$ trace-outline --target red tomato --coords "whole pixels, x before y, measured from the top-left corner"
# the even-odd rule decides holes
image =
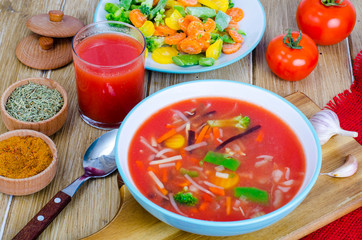
[[[300,37],[300,32],[288,32],[287,37],[290,33],[294,41],[290,41],[289,37],[286,38],[284,44],[284,39],[287,35],[282,35],[278,36],[271,40],[267,48],[266,55],[266,59],[269,66],[273,73],[285,80],[292,81],[297,81],[303,79],[309,75],[313,70],[316,66],[318,62],[318,58],[319,54],[318,49],[314,41],[304,33],[298,42],[298,37]],[[296,46],[301,49],[296,49],[288,46],[286,46],[292,42],[294,42],[294,47]]]
[[[301,31],[309,36],[319,45],[330,45],[335,44],[345,39],[353,30],[356,20],[356,11],[350,0],[335,0],[337,1],[329,0],[329,2],[341,2],[340,6],[326,6],[319,0],[301,0],[297,9],[296,15],[296,19],[298,26]]]

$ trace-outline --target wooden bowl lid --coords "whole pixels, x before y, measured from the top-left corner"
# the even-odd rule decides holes
[[[80,20],[74,17],[68,15],[64,15],[63,11],[57,10],[52,10],[47,14],[42,14],[31,17],[26,23],[26,26],[32,31],[40,35],[50,37],[58,38],[73,37],[77,31],[81,29],[84,25]]]
[[[16,49],[16,55],[19,60],[24,64],[30,67],[37,69],[44,70],[55,69],[66,65],[72,61],[72,38],[56,38],[54,39],[46,37],[42,37],[35,34],[31,34],[20,41]]]

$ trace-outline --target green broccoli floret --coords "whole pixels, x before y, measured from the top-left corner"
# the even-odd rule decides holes
[[[242,129],[244,129],[248,127],[250,123],[250,118],[246,116],[244,117],[241,115],[228,119],[216,120],[208,120],[207,123],[210,127],[234,127]]]
[[[145,5],[148,6],[151,10],[153,6],[153,0],[144,0],[141,4],[141,5]]]
[[[156,15],[156,14],[162,10],[164,11],[165,9],[164,10],[167,0],[160,0],[156,6],[150,11],[150,19],[153,19]]]
[[[174,200],[181,204],[189,206],[193,206],[197,204],[198,200],[197,198],[193,196],[191,192],[179,192],[173,196]]]
[[[233,8],[234,6],[234,2],[233,4],[232,0],[229,0],[229,4],[228,8]]]
[[[146,5],[141,5],[139,8],[139,9],[144,16],[148,16],[150,13],[150,8]]]
[[[157,13],[154,19],[153,19],[158,27],[159,23],[160,24],[164,25],[165,24],[164,21],[165,16],[164,14],[165,10],[163,9],[162,9],[158,12]]]
[[[210,44],[212,44],[218,39],[222,37],[217,33],[210,32],[212,33],[210,33],[211,37]]]
[[[118,21],[128,23],[130,24],[131,23],[129,19],[129,12],[131,11],[128,11],[123,8],[119,8],[116,12],[112,13],[109,13],[106,15],[106,19],[112,21]]]
[[[148,38],[146,38],[147,49],[151,52],[152,52],[156,49],[162,46],[163,44],[164,46],[164,37],[152,36]]]
[[[148,16],[149,16],[153,5],[153,0],[144,0],[146,1],[142,2],[141,7],[140,5],[139,9],[143,15]]]
[[[114,13],[121,8],[120,7],[120,6],[116,4],[110,3],[106,3],[104,9],[106,11],[109,13]]]

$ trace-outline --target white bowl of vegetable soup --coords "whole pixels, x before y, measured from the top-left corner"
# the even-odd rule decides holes
[[[161,90],[151,95],[134,107],[124,120],[118,131],[115,149],[117,166],[123,181],[135,199],[150,213],[162,221],[179,229],[196,234],[214,236],[228,236],[249,233],[266,227],[280,220],[296,208],[308,194],[315,183],[319,174],[322,160],[321,148],[316,134],[308,119],[291,103],[274,93],[256,86],[229,80],[200,80],[175,85]]]

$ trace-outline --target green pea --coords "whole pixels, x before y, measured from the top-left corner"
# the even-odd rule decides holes
[[[186,7],[186,13],[193,16],[197,17],[201,19],[214,18],[216,15],[216,11],[213,9],[206,7]]]
[[[200,54],[193,55],[191,54],[186,54],[184,55],[180,55],[172,57],[173,62],[177,65],[183,67],[198,65],[199,63],[199,59],[204,56]]]
[[[199,65],[204,66],[210,66],[214,65],[215,61],[213,58],[209,57],[210,58],[200,58],[199,61]]]

